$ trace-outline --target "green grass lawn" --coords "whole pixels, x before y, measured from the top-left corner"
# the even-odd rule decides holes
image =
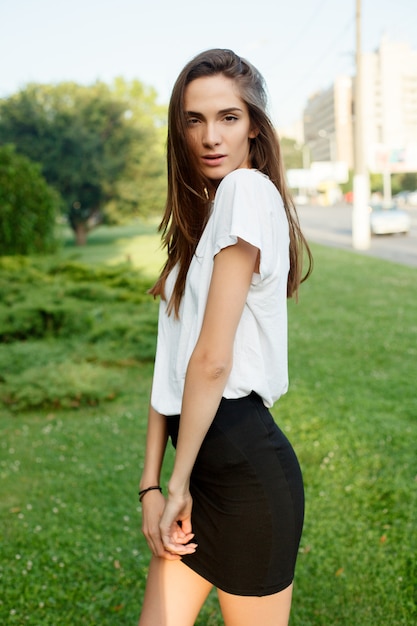
[[[0,473],[0,623],[38,626],[135,625],[140,609],[149,554],[140,530],[140,508],[137,501],[137,485],[143,460],[147,405],[151,378],[157,306],[145,293],[162,262],[154,226],[137,224],[132,228],[98,229],[84,250],[68,244],[53,258],[25,260],[0,259],[0,390],[1,404]],[[290,391],[273,407],[274,416],[293,442],[304,472],[307,507],[296,577],[291,625],[296,626],[411,626],[417,622],[416,597],[417,358],[417,286],[415,269],[335,249],[313,246],[316,264],[313,276],[301,289],[299,304],[290,302]],[[199,626],[220,626],[222,622],[214,593],[198,619]],[[169,451],[163,482],[167,480],[172,455]]]
[[[109,226],[103,225],[90,232],[88,239],[88,245],[84,247],[76,247],[73,235],[67,227],[63,227],[64,244],[59,254],[61,258],[94,264],[103,263],[111,265],[124,264],[132,264],[143,273],[153,277],[157,275],[164,261],[164,254],[162,250],[159,237],[155,235],[158,225],[158,221],[154,219],[144,222],[139,220],[131,224],[116,226]]]

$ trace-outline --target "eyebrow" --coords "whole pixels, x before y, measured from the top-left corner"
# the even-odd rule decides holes
[[[233,112],[243,112],[242,108],[236,107],[228,107],[230,108],[223,109],[218,111],[218,114],[225,114]],[[189,111],[184,112],[188,115],[193,116],[199,116],[203,115],[203,114],[199,112]]]

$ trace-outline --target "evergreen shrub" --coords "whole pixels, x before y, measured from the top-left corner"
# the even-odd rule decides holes
[[[0,254],[4,255],[41,253],[50,252],[56,249],[57,245],[56,230],[56,213],[59,202],[58,195],[46,182],[41,173],[40,165],[30,161],[27,157],[17,154],[12,144],[0,146]]]
[[[89,268],[79,263],[50,262],[19,257],[2,257],[0,263],[0,398],[9,408],[20,411],[24,409],[92,405],[115,398],[124,392],[123,379],[142,363],[151,361],[154,357],[157,326],[157,303],[147,293],[150,283],[142,278],[138,272],[127,267],[108,268],[104,267]]]

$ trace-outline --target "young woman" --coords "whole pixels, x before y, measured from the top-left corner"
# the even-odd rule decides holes
[[[252,65],[229,50],[215,49],[200,54],[183,69],[174,87],[169,108],[168,141],[168,199],[161,227],[169,257],[151,294],[161,297],[156,358],[149,415],[145,461],[139,492],[143,510],[142,529],[152,552],[140,626],[192,626],[212,586],[216,586],[225,626],[279,626],[288,624],[295,563],[303,524],[304,500],[302,477],[293,449],[267,410],[288,389],[286,298],[295,294],[302,279],[302,248],[306,248],[311,271],[311,256],[286,187],[279,143],[267,114],[263,79]],[[159,482],[165,449],[169,436],[177,450],[165,500]]]

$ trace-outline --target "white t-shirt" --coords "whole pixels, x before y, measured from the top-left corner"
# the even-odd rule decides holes
[[[168,317],[166,310],[176,277],[175,267],[167,279],[166,288],[166,301],[161,299],[159,312],[158,335],[151,403],[155,410],[164,415],[180,414],[187,366],[199,336],[204,315],[215,255],[224,248],[237,243],[238,237],[260,249],[260,263],[259,274],[254,274],[235,338],[232,369],[223,394],[224,398],[240,398],[254,391],[259,394],[268,408],[288,389],[287,342],[287,280],[289,268],[289,233],[287,217],[280,194],[268,177],[256,170],[238,169],[227,175],[218,187],[210,216],[190,265],[178,320],[173,313]]]

